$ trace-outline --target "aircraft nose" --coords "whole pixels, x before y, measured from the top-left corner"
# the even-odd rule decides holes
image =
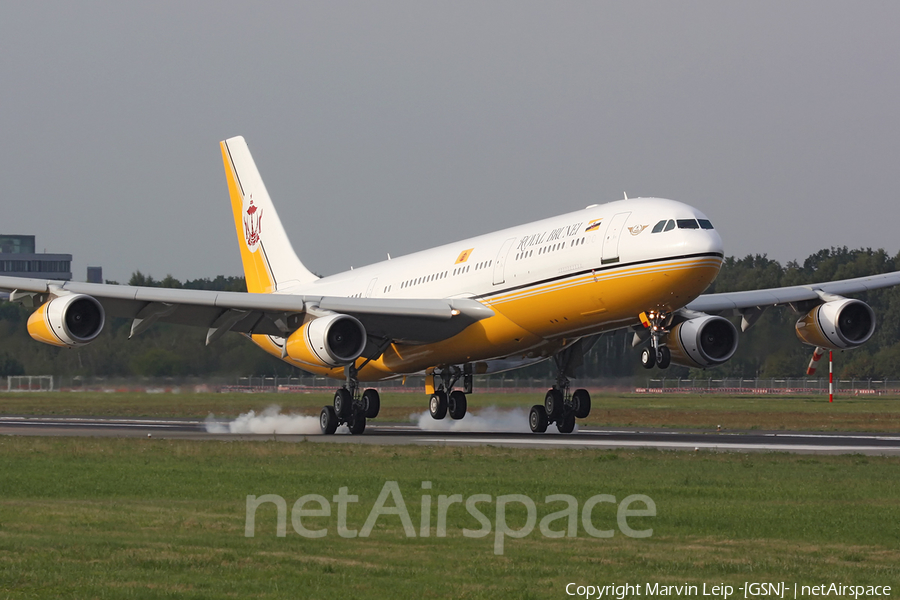
[[[717,231],[713,229],[690,229],[679,231],[680,245],[681,251],[687,255],[715,255],[724,256],[724,252],[722,240]]]
[[[698,252],[711,253],[716,253],[724,256],[724,249],[722,239],[716,230],[711,229],[709,230],[702,230],[702,235],[699,236],[696,242],[698,246]]]

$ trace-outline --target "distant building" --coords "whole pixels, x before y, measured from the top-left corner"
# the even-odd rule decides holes
[[[27,277],[41,279],[72,280],[71,266],[72,254],[56,254],[36,253],[35,236],[31,235],[8,235],[0,234],[0,275],[9,276]]]
[[[102,267],[95,267],[87,266],[87,283],[103,283]]]

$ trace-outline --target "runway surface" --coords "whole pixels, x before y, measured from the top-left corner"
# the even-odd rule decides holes
[[[475,446],[484,445],[536,448],[653,448],[663,450],[752,452],[778,452],[820,454],[900,455],[900,434],[832,433],[806,432],[749,432],[587,427],[569,435],[557,434],[552,426],[546,434],[485,432],[425,431],[412,424],[371,421],[363,435],[357,437],[340,431],[332,436],[289,434],[208,433],[205,421],[200,420],[2,416],[0,420],[0,435],[137,437],[163,439],[212,440],[259,440],[274,439],[287,442],[304,441],[330,443],[445,445]]]

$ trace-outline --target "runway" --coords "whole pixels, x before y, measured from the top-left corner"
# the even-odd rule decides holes
[[[566,435],[550,432],[544,434],[483,432],[425,431],[409,423],[370,422],[363,436],[352,436],[347,433],[330,435],[208,433],[203,420],[74,417],[4,416],[0,418],[0,436],[80,436],[232,441],[273,439],[286,442],[356,443],[363,444],[396,445],[410,444],[417,445],[491,446],[537,448],[621,449],[648,448],[663,450],[734,452],[779,452],[813,454],[833,454],[900,455],[900,434],[834,433],[808,432],[713,431],[658,429],[585,427],[572,434]]]

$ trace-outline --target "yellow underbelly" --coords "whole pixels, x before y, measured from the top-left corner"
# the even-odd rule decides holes
[[[513,356],[531,358],[550,355],[561,347],[579,337],[636,324],[639,312],[653,310],[669,312],[683,306],[701,294],[715,278],[722,264],[720,257],[701,257],[617,268],[577,275],[485,297],[480,300],[495,311],[495,315],[472,325],[456,336],[436,343],[420,345],[392,344],[380,358],[368,362],[359,372],[360,381],[377,381],[400,375],[420,372],[432,367],[468,363]],[[298,363],[288,357],[284,360],[307,371],[340,379],[344,378],[344,368],[330,368]],[[281,358],[281,349],[266,336],[254,335],[253,340],[269,353]],[[362,366],[366,359],[358,359],[357,366]]]

